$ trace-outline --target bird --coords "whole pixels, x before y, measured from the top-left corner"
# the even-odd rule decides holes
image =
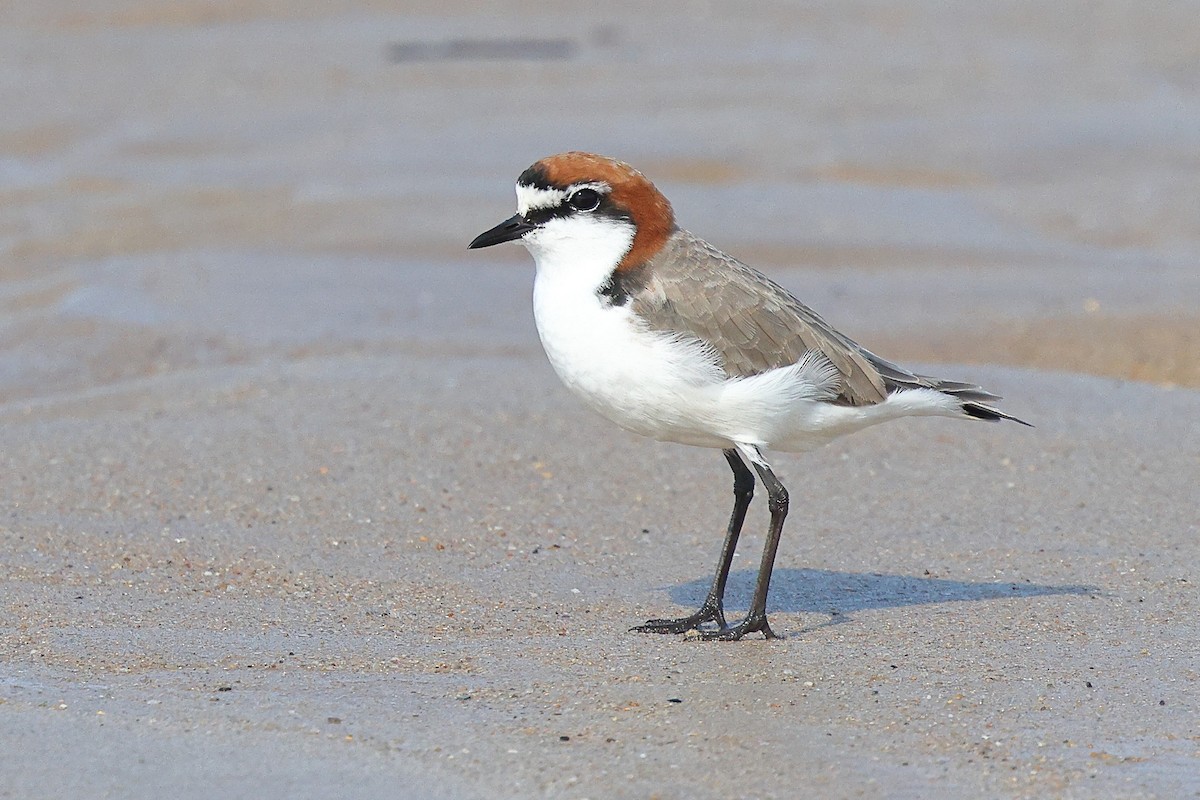
[[[1030,424],[993,407],[1000,397],[972,383],[945,380],[905,370],[860,346],[766,276],[677,225],[671,204],[646,176],[625,162],[588,152],[573,151],[542,158],[520,174],[516,184],[517,214],[471,240],[469,250],[515,241],[525,246],[535,261],[533,308],[538,334],[550,364],[567,389],[595,411],[623,429],[658,440],[721,450],[733,474],[734,503],[710,590],[697,612],[681,618],[650,619],[630,631],[680,635],[703,640],[738,640],[752,633],[779,639],[768,622],[767,603],[772,572],[789,504],[789,494],[763,451],[806,452],[859,429],[902,417],[935,416]],[[729,625],[723,612],[726,586],[743,523],[755,489],[755,472],[766,489],[770,519],[753,593],[745,618]]]

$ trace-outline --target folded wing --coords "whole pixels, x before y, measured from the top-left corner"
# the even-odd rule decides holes
[[[824,319],[770,279],[682,229],[677,231],[645,271],[645,277],[630,294],[634,310],[655,330],[684,332],[711,346],[720,358],[723,369],[730,377],[743,377],[794,364],[813,351],[820,352],[841,375],[837,402],[849,405],[868,405],[881,402],[892,392],[900,389],[931,388],[962,399],[966,414],[985,419],[1012,418],[984,404],[1000,398],[973,384],[949,381],[912,373],[875,355],[830,326]]]

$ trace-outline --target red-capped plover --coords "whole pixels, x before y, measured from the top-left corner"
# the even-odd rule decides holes
[[[768,588],[788,504],[788,493],[764,457],[763,450],[806,451],[867,426],[907,416],[941,416],[1026,423],[991,406],[999,397],[975,385],[914,374],[869,352],[844,335],[770,279],[676,225],[671,204],[645,176],[625,163],[590,153],[569,152],[542,159],[521,174],[516,185],[517,214],[471,241],[470,249],[519,240],[535,259],[534,310],[537,328],[550,363],[566,387],[591,408],[626,430],[665,441],[721,449],[734,475],[734,506],[711,589],[698,612],[680,619],[653,619],[632,630],[732,640],[756,631],[774,639],[767,617]],[[768,491],[770,522],[753,596],[745,618],[730,627],[722,608],[725,588],[740,531],[755,487],[748,461]]]

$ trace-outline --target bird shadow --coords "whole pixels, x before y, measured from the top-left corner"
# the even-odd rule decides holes
[[[774,571],[768,605],[770,611],[828,614],[829,619],[815,628],[851,621],[852,612],[928,604],[1024,598],[1052,595],[1096,595],[1101,592],[1097,587],[1085,585],[1047,585],[1024,582],[975,582],[882,573],[852,573],[818,569],[781,568]],[[754,586],[756,571],[747,569],[731,571],[727,585],[725,609],[732,612],[745,611]],[[698,607],[704,600],[711,584],[707,577],[667,587],[671,600],[683,607]]]

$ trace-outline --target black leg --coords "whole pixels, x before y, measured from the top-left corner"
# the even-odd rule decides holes
[[[714,604],[718,610],[719,623],[722,628],[727,627],[723,615],[723,599],[730,570],[740,534],[748,508],[752,500],[755,483],[753,473],[749,470],[736,450],[728,449],[723,452],[734,474],[734,488],[735,502],[729,523],[713,585],[705,604]]]
[[[710,640],[736,640],[751,632],[762,632],[766,639],[778,638],[769,626],[766,613],[766,604],[773,567],[789,503],[788,492],[759,454],[758,460],[752,459],[753,465],[767,489],[770,514],[770,525],[763,552],[754,592],[746,618],[734,626],[715,631],[698,631],[699,638]]]
[[[728,627],[724,616],[723,599],[730,569],[746,513],[752,499],[755,484],[753,474],[747,467],[736,450],[727,448],[723,452],[734,475],[734,491],[735,501],[714,579],[711,589],[700,609],[690,616],[678,619],[655,619],[630,629],[637,632],[678,633],[698,629],[701,624],[708,622],[716,622],[722,631]]]

